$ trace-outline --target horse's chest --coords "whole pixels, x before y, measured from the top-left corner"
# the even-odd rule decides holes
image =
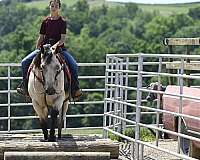
[[[48,95],[47,97],[46,95],[46,102],[48,106],[54,106],[54,105],[58,99],[58,96],[54,95],[50,96],[52,95]]]

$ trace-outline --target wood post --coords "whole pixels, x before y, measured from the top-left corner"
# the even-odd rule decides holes
[[[165,38],[163,42],[164,45],[167,46],[168,46],[168,53],[171,54],[172,54],[172,46],[186,46],[186,54],[189,55],[190,55],[190,48],[188,47],[193,46],[200,46],[200,38]],[[191,83],[191,79],[186,79],[186,86],[190,87]],[[169,80],[169,84],[172,84],[173,81],[174,83],[175,77],[170,77]],[[190,70],[186,70],[185,73],[188,75],[190,75],[191,71]],[[186,59],[186,63],[188,64],[190,63],[190,59]],[[169,69],[169,73],[174,73],[173,69]],[[170,62],[172,62],[172,58],[170,58]],[[185,71],[185,68],[184,69]]]
[[[23,151],[32,152],[77,152],[77,154],[80,152],[109,152],[110,154],[110,158],[113,159],[117,159],[119,155],[119,143],[111,140],[109,139],[103,139],[95,137],[85,136],[67,136],[56,142],[40,142],[39,139],[40,137],[36,136],[22,135],[25,136],[20,138],[20,135],[11,135],[13,136],[8,136],[0,137],[0,160],[3,160],[4,154],[6,152],[25,152]]]
[[[67,160],[65,159],[72,160],[80,160],[78,159],[85,160],[110,160],[110,153],[108,152],[5,152],[4,155],[4,160]]]

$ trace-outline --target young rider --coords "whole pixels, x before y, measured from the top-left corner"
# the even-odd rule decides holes
[[[49,1],[50,15],[45,18],[42,22],[40,29],[40,34],[37,41],[36,46],[36,50],[31,53],[24,58],[21,63],[22,65],[22,72],[23,80],[17,89],[18,93],[25,95],[28,95],[28,85],[27,72],[30,65],[33,59],[36,55],[38,52],[40,47],[44,44],[50,43],[51,45],[60,46],[62,51],[63,52],[61,52],[66,62],[69,66],[71,73],[72,78],[72,82],[71,86],[73,87],[72,90],[72,98],[76,100],[82,95],[82,93],[79,87],[78,76],[78,68],[77,64],[75,60],[67,51],[64,47],[64,43],[66,36],[67,25],[66,21],[60,14],[60,10],[61,4],[60,0],[51,0]]]

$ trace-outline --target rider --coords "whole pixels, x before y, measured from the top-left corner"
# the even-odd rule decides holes
[[[66,35],[67,25],[66,20],[65,20],[61,17],[59,13],[61,5],[61,4],[60,0],[50,0],[49,5],[50,11],[50,15],[45,18],[42,23],[40,29],[40,34],[37,41],[36,46],[36,50],[31,53],[23,59],[21,63],[22,65],[22,72],[23,80],[17,89],[18,93],[22,94],[26,96],[28,95],[28,82],[27,75],[28,69],[33,59],[39,51],[40,47],[44,44],[50,43],[52,45],[59,46],[62,48],[62,52],[61,52],[66,62],[69,66],[71,73],[72,78],[72,82],[71,86],[73,87],[71,95],[74,100],[77,100],[82,94],[82,93],[79,87],[78,76],[78,68],[77,64],[75,60],[67,51],[64,47],[64,43]]]

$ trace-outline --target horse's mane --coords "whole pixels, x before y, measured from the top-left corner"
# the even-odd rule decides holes
[[[36,68],[40,68],[41,62],[41,50],[40,53],[39,51],[33,60],[33,64]]]
[[[37,54],[33,60],[32,64],[33,62],[33,64],[36,68],[40,68],[41,62],[41,53],[44,52],[44,48],[41,48],[41,49]],[[62,57],[60,53],[61,52],[61,48],[57,46],[55,50],[56,55],[57,53]],[[52,53],[51,55],[47,57],[47,63],[50,63],[52,57]]]

